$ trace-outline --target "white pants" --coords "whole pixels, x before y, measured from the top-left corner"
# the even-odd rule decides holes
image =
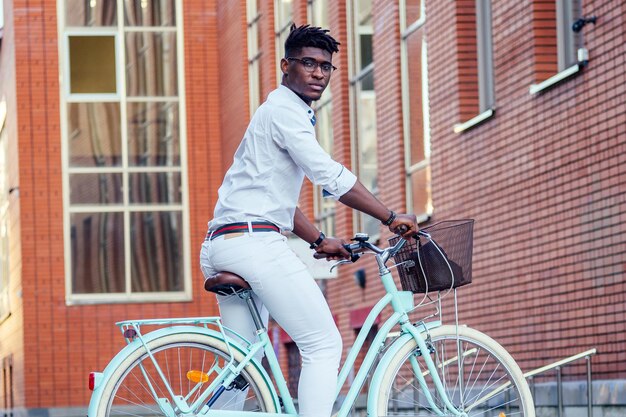
[[[244,278],[251,286],[257,306],[267,326],[268,312],[296,343],[302,356],[302,368],[298,390],[299,416],[304,417],[327,417],[331,415],[337,380],[338,369],[342,351],[342,340],[324,296],[305,266],[287,244],[287,238],[277,232],[257,232],[251,233],[224,235],[203,243],[200,258],[203,275],[208,276],[220,271],[232,272]],[[219,309],[224,325],[233,329],[249,340],[256,340],[255,328],[245,301],[234,295],[230,296],[218,296]]]

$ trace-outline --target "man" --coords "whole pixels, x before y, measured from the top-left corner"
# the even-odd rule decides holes
[[[307,26],[293,27],[285,43],[285,56],[281,61],[282,83],[255,112],[221,186],[213,220],[209,221],[209,232],[201,250],[201,267],[206,277],[222,270],[241,275],[250,285],[266,322],[269,313],[297,344],[302,356],[302,368],[298,391],[299,412],[302,417],[326,417],[331,415],[342,348],[341,338],[324,297],[307,269],[287,244],[287,240],[279,231],[290,231],[310,244],[316,252],[335,258],[346,258],[350,254],[343,248],[344,240],[324,236],[297,207],[304,175],[342,203],[377,218],[393,231],[401,231],[407,238],[417,231],[415,215],[393,213],[367,190],[350,171],[330,158],[317,143],[314,130],[315,116],[309,104],[319,99],[328,84],[333,70],[332,54],[338,52],[339,43],[323,29]],[[218,296],[221,316],[226,325],[253,341],[255,329],[244,301],[236,297]]]

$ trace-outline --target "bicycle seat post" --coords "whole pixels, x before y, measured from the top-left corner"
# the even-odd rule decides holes
[[[255,303],[253,299],[251,290],[245,290],[238,293],[238,296],[246,301],[248,307],[251,315],[253,319],[257,331],[265,330],[265,328],[259,312]]]

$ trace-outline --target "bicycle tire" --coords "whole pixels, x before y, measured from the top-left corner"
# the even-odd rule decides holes
[[[457,349],[457,327],[446,325],[434,329],[429,332],[430,341],[424,336],[429,347],[429,354],[434,361],[445,390],[453,405],[467,416],[505,416],[534,417],[535,413],[532,396],[527,383],[518,365],[504,348],[488,336],[476,330],[465,327],[458,327],[458,337],[460,341],[461,355]],[[426,398],[427,394],[413,375],[411,360],[412,355],[417,360],[422,371],[428,371],[422,355],[414,339],[409,339],[391,360],[381,379],[381,388],[378,394],[377,416],[430,416],[439,415]],[[448,411],[439,397],[427,372],[425,378],[428,384],[428,390],[436,407],[446,416],[454,416],[452,412]],[[462,365],[458,359],[462,357]]]
[[[113,372],[103,389],[103,393],[96,412],[97,417],[130,416],[165,416],[146,382],[148,377],[159,397],[167,398],[173,406],[172,400],[162,380],[158,375],[145,347],[141,346],[127,356]],[[198,386],[187,378],[187,371],[192,370],[201,371],[208,377],[210,382],[216,371],[213,367],[223,365],[230,357],[226,344],[221,340],[206,335],[195,333],[176,333],[155,339],[147,344],[151,353],[159,364],[175,395],[193,395],[197,399],[202,391],[202,385],[208,386],[208,383],[202,383],[195,393],[189,394],[193,386]],[[255,366],[247,365],[239,376],[249,384],[248,389],[225,391],[211,408],[265,412],[276,412],[271,389]],[[237,350],[232,348],[235,366],[245,357]],[[170,363],[175,359],[179,363]],[[143,370],[138,364],[143,364]]]

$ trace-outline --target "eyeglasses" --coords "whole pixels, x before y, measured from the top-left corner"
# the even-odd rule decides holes
[[[314,73],[319,66],[323,75],[328,76],[337,68],[330,63],[326,62],[320,63],[312,59],[308,58],[301,59],[293,57],[287,57],[286,60],[296,61],[302,64],[305,70],[309,73]]]

